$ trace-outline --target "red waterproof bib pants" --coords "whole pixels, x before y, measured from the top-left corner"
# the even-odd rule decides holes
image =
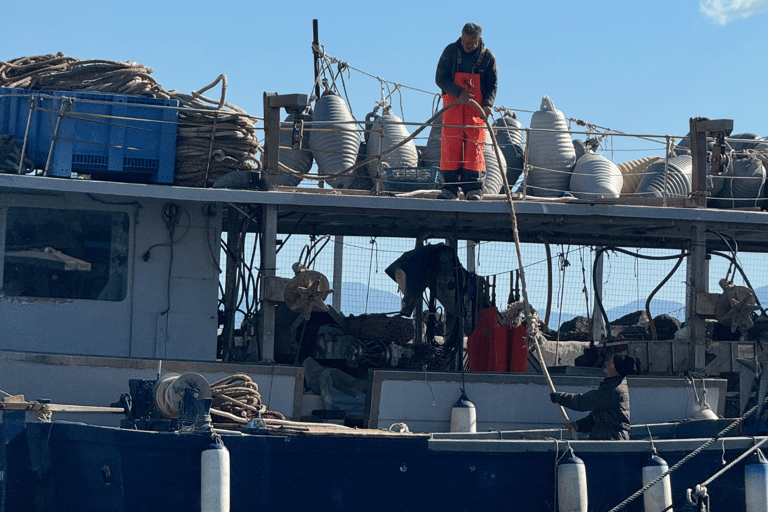
[[[485,162],[483,152],[483,148],[485,140],[485,124],[480,112],[473,104],[460,104],[457,98],[449,94],[443,94],[443,105],[456,104],[443,114],[443,124],[441,146],[441,169],[445,171],[452,171],[463,169],[479,172],[485,171]],[[482,105],[482,96],[480,86],[480,75],[463,72],[457,72],[453,82],[469,94],[473,100]],[[448,125],[463,125],[461,126],[446,126]]]

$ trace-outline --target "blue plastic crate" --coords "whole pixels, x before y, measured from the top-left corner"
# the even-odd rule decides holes
[[[47,163],[49,176],[69,177],[74,172],[89,174],[96,179],[161,183],[173,183],[174,174],[178,112],[178,101],[125,95],[84,92],[36,91],[0,88],[0,133],[12,133],[21,144],[27,132],[27,153],[39,168],[44,169]],[[34,108],[30,119],[29,115],[30,101]],[[53,134],[57,137],[52,148]]]

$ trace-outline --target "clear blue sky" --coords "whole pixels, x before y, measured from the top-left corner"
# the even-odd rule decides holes
[[[340,1],[242,2],[177,2],[136,0],[118,4],[85,0],[78,3],[43,0],[32,3],[3,2],[0,8],[3,24],[0,60],[58,52],[81,59],[134,60],[152,68],[162,87],[187,93],[207,85],[223,72],[229,78],[228,100],[253,115],[262,115],[262,92],[312,92],[312,19],[319,19],[320,40],[327,53],[367,73],[424,91],[438,92],[434,80],[435,63],[446,44],[458,38],[462,25],[470,20],[482,25],[485,44],[497,55],[500,79],[496,104],[523,111],[536,111],[546,94],[566,116],[629,133],[685,135],[690,117],[733,118],[736,131],[768,136],[765,51],[768,46],[768,0],[595,0],[588,2],[558,0],[487,2],[344,2]],[[352,109],[358,121],[380,100],[379,81],[354,71],[346,80]],[[406,91],[402,98],[406,122],[422,122],[431,116],[432,96]],[[530,115],[520,114],[527,127]],[[398,97],[395,113],[400,114]]]

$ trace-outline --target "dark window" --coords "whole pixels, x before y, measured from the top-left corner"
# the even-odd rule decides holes
[[[126,297],[127,284],[129,219],[127,214],[119,212],[78,211],[41,208],[9,207],[7,215],[3,283],[3,293],[7,296],[121,301]]]

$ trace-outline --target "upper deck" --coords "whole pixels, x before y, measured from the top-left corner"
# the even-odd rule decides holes
[[[66,193],[91,194],[122,201],[143,198],[228,205],[273,206],[277,212],[277,233],[356,236],[377,236],[510,242],[514,240],[509,202],[504,195],[491,196],[480,202],[436,200],[436,191],[411,194],[375,196],[368,192],[280,187],[274,191],[197,188],[50,178],[18,175],[0,175],[0,191],[11,194],[32,194],[53,197]],[[514,194],[513,205],[521,242],[536,243],[542,242],[599,246],[685,249],[689,247],[695,229],[704,229],[709,249],[721,250],[727,248],[716,232],[736,239],[741,250],[759,252],[768,251],[768,213],[758,210],[726,210],[686,206],[686,200],[668,200],[665,207],[660,199],[643,199],[624,198],[594,201],[573,199],[522,198]]]

